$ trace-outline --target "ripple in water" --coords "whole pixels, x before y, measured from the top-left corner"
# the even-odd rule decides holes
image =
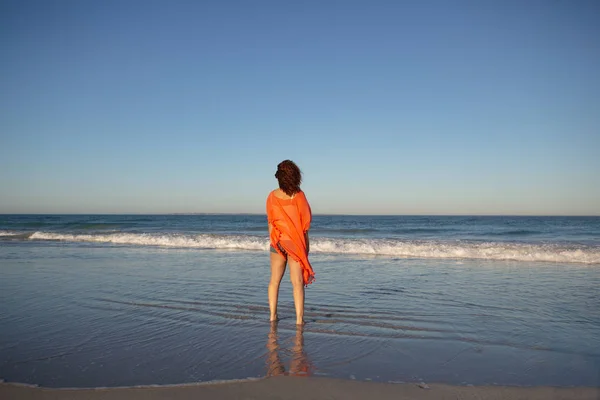
[[[275,327],[269,324],[266,292],[269,270],[267,253],[211,250],[134,248],[9,242],[0,248],[2,275],[0,287],[4,302],[0,312],[0,374],[4,379],[50,386],[108,386],[150,384],[169,384],[283,374],[316,375],[384,381],[413,381],[421,379],[448,383],[550,385],[597,385],[600,339],[600,312],[594,292],[600,282],[600,270],[596,268],[547,264],[524,266],[510,262],[429,260],[398,260],[349,256],[313,255],[318,281],[307,289],[306,324],[300,332],[296,329],[290,285],[285,277],[280,296],[281,321]]]

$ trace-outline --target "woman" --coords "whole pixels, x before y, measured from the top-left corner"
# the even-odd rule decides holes
[[[285,160],[279,164],[275,176],[279,183],[279,189],[274,190],[269,194],[266,205],[270,239],[271,278],[268,291],[270,310],[270,321],[277,321],[277,304],[280,283],[288,262],[290,267],[290,277],[293,287],[293,294],[296,311],[296,324],[300,325],[304,324],[304,286],[310,284],[314,279],[314,273],[308,260],[309,246],[308,232],[312,217],[310,206],[304,194],[300,189],[301,177],[301,171],[293,161]]]

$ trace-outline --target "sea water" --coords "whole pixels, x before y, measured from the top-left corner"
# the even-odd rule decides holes
[[[270,325],[266,289],[269,278],[269,257],[265,215],[0,215],[0,377],[6,380],[57,387],[85,387],[183,383],[266,376],[276,374],[309,375],[389,382],[441,382],[457,384],[570,385],[599,386],[600,378],[600,217],[456,217],[434,216],[314,216],[311,232],[311,257],[317,281],[306,289],[306,324],[303,329],[296,328],[290,281],[284,276],[280,296],[280,323]]]

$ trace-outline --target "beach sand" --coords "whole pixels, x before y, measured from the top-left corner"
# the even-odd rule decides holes
[[[505,399],[542,400],[577,399],[596,400],[600,399],[600,388],[587,387],[571,388],[539,387],[473,386],[453,386],[441,384],[428,384],[423,388],[414,383],[393,384],[387,383],[364,382],[326,378],[280,377],[273,377],[264,379],[170,386],[153,386],[121,388],[75,389],[57,389],[43,388],[7,383],[0,384],[0,399],[48,400],[95,399],[115,400],[126,399],[130,400],[143,399],[225,399],[280,399],[299,400],[322,399],[424,399],[457,399],[466,400],[471,399],[486,400]]]

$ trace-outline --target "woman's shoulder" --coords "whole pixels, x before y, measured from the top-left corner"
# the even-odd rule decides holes
[[[281,200],[288,200],[294,198],[289,196],[282,190],[278,188],[278,189],[273,190],[270,195]]]
[[[306,197],[305,193],[301,190],[295,194],[297,195],[295,196],[298,196],[302,198],[306,199]]]
[[[279,189],[275,189],[271,191],[268,196],[267,199],[268,202],[274,201],[274,199],[281,199],[280,195],[279,194]]]
[[[292,196],[291,197],[284,192],[280,189],[274,189],[274,190],[270,192],[268,198],[274,198],[272,197],[282,200],[291,200],[299,198],[303,198],[306,199],[306,197],[303,191],[301,190],[297,192]]]

